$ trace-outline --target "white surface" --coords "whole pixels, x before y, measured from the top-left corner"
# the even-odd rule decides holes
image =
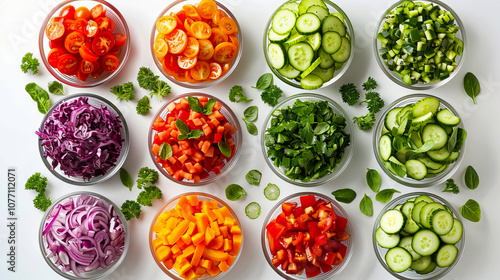
[[[54,279],[59,278],[44,262],[38,246],[37,235],[42,213],[31,206],[35,193],[24,189],[24,183],[30,175],[38,171],[49,178],[47,195],[55,199],[68,192],[86,190],[101,193],[119,205],[127,199],[135,199],[140,191],[136,187],[131,193],[121,184],[118,175],[99,185],[83,187],[64,184],[51,175],[39,157],[35,132],[43,118],[23,87],[28,83],[35,82],[44,87],[54,79],[41,64],[39,75],[23,74],[19,67],[23,54],[32,52],[40,59],[37,42],[39,28],[44,17],[57,1],[42,0],[0,1],[0,87],[2,94],[0,132],[0,202],[0,279]],[[467,148],[462,165],[453,177],[461,189],[460,194],[442,193],[445,184],[423,189],[444,197],[457,209],[470,198],[480,202],[483,217],[478,224],[465,220],[466,242],[465,251],[458,265],[443,279],[492,279],[500,274],[498,259],[500,226],[498,216],[500,151],[498,147],[500,114],[500,76],[498,50],[500,39],[496,30],[499,2],[486,0],[472,1],[447,1],[460,16],[465,25],[468,39],[468,53],[465,64],[454,79],[442,87],[427,92],[441,97],[453,105],[460,113],[468,131]],[[246,189],[248,195],[238,202],[227,201],[240,217],[245,236],[243,255],[224,279],[279,279],[266,262],[262,253],[260,236],[263,220],[274,203],[264,198],[263,189],[270,182],[275,183],[282,189],[280,198],[306,189],[284,183],[268,169],[263,158],[258,137],[250,135],[244,130],[244,149],[237,165],[229,175],[209,186],[190,188],[172,183],[167,178],[160,178],[159,185],[164,195],[163,201],[155,201],[153,207],[143,207],[142,219],[130,221],[132,242],[125,261],[108,279],[167,279],[154,262],[148,247],[148,231],[155,213],[167,199],[186,191],[204,191],[225,199],[224,190],[229,183],[238,183]],[[372,148],[372,133],[354,129],[355,149],[354,156],[345,172],[334,181],[309,190],[329,195],[336,188],[350,187],[359,194],[354,202],[343,206],[350,216],[355,230],[355,249],[350,263],[337,279],[393,279],[377,261],[372,248],[371,233],[375,217],[384,205],[375,200],[375,195],[365,184],[366,168],[376,168],[383,177],[383,188],[395,188],[404,193],[418,190],[397,184],[389,179],[377,165]],[[148,154],[146,134],[153,114],[168,98],[161,103],[156,98],[152,99],[153,110],[145,117],[135,114],[135,102],[118,102],[109,91],[109,87],[129,81],[134,81],[137,97],[142,97],[146,92],[137,86],[136,75],[140,66],[146,66],[158,73],[151,56],[149,44],[149,34],[158,12],[166,5],[166,1],[115,1],[111,3],[122,12],[130,28],[132,43],[132,51],[126,67],[115,79],[99,87],[82,90],[65,86],[66,93],[90,92],[100,94],[115,103],[126,117],[131,133],[131,149],[124,167],[134,176],[141,166],[154,167]],[[268,18],[281,2],[276,0],[221,0],[238,18],[244,38],[244,54],[237,68],[227,80],[214,87],[200,91],[213,94],[229,104],[228,95],[229,89],[236,84],[242,85],[247,96],[254,98],[253,102],[242,104],[231,103],[231,107],[241,119],[243,110],[250,105],[258,105],[260,110],[257,124],[261,133],[262,123],[271,108],[260,100],[258,91],[251,88],[261,74],[269,72],[262,51],[263,30]],[[343,83],[352,82],[359,86],[370,76],[374,77],[380,85],[378,89],[388,104],[403,95],[413,93],[394,84],[379,69],[373,56],[372,39],[376,23],[383,12],[394,1],[358,1],[338,0],[337,2],[350,17],[356,33],[356,50],[354,60],[346,74],[335,84],[317,91],[330,97],[342,105],[338,89]],[[6,263],[7,167],[17,168],[18,261],[16,273],[7,272]],[[481,82],[482,89],[477,105],[473,105],[461,86],[463,77],[467,71],[474,72]],[[479,188],[473,191],[466,188],[462,178],[467,165],[473,165],[482,179]],[[364,193],[368,194],[374,201],[374,217],[368,217],[360,213],[358,206]],[[245,205],[256,200],[262,207],[262,214],[257,220],[249,220],[244,213]],[[243,176],[251,169],[258,169],[264,174],[260,186],[249,186]],[[275,83],[283,89],[285,97],[302,91],[284,84],[275,77]],[[366,114],[364,106],[344,107],[350,117]],[[190,91],[170,83],[174,96]],[[55,102],[59,97],[51,95],[51,102]]]

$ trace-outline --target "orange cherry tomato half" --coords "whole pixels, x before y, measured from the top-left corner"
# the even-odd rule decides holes
[[[79,67],[77,58],[71,54],[65,54],[60,57],[57,65],[57,69],[62,73],[68,75],[75,75]]]
[[[205,80],[209,77],[210,73],[210,67],[207,61],[198,61],[194,67],[189,70],[192,77],[196,80],[201,81]]]
[[[88,60],[86,61],[94,62],[98,60],[99,58],[100,57],[92,52],[90,43],[84,43],[79,49],[79,53],[83,60]]]
[[[99,17],[95,19],[95,21],[97,24],[100,32],[113,32],[113,31],[115,27],[114,21],[109,18],[104,16],[103,17]]]
[[[124,45],[127,39],[127,36],[125,34],[119,33],[113,33],[113,35],[115,42],[115,47],[120,47]]]
[[[187,36],[185,32],[179,29],[174,30],[176,31],[169,32],[171,33],[165,35],[165,39],[169,47],[169,52],[173,54],[178,54],[182,52],[183,52],[187,45]]]
[[[191,57],[179,56],[178,59],[178,64],[180,68],[185,69],[190,69],[194,67],[197,62],[197,57]]]
[[[71,19],[67,20],[66,19],[63,23],[65,29],[65,33],[69,34],[70,33],[76,30],[76,21]]]
[[[186,82],[193,83],[199,83],[200,81],[193,79],[193,77],[191,75],[190,71],[185,71],[185,78]]]
[[[66,20],[75,18],[74,17],[75,11],[75,7],[71,5],[67,5],[60,11],[59,16],[63,17]]]
[[[91,19],[91,14],[88,8],[82,6],[76,9],[74,15],[74,19],[76,20],[80,18],[82,18],[88,21],[89,20]]]
[[[96,36],[99,31],[98,24],[93,20],[89,20],[85,29],[84,32],[87,37],[91,37],[92,38]]]
[[[229,42],[225,42],[216,46],[213,57],[215,61],[220,62],[218,63],[223,63],[232,61],[236,57],[238,53],[238,49],[235,44]]]
[[[201,19],[201,17],[198,12],[195,6],[191,4],[187,4],[182,7],[182,10],[186,11],[185,12],[186,16],[194,20],[195,21],[200,21]]]
[[[55,16],[57,17],[52,17],[50,21],[48,22],[50,23],[55,22],[59,22],[64,23],[65,19],[66,18],[59,16]]]
[[[65,29],[63,23],[59,22],[51,22],[53,23],[49,23],[46,28],[46,35],[49,40],[55,40],[62,37],[64,35]]]
[[[223,76],[229,71],[230,67],[230,63],[228,62],[224,63],[222,65],[222,75],[220,76]]]
[[[112,55],[108,54],[100,58],[100,60],[101,68],[105,71],[111,72],[115,71],[118,67],[119,66],[119,62],[118,58],[114,55]]]
[[[213,14],[218,10],[218,7],[214,0],[202,0],[197,6],[196,8],[200,16],[205,19],[212,19]]]
[[[113,48],[114,44],[114,39],[113,35],[109,32],[100,32],[92,41],[92,51],[96,54],[101,56],[106,54],[109,50]]]
[[[180,22],[183,23],[184,23],[184,22],[187,18],[187,16],[184,10],[180,10],[180,11],[175,14],[175,15]]]
[[[211,34],[211,28],[207,23],[200,21],[196,21],[190,26],[193,36],[198,39],[206,39],[210,38]]]
[[[175,79],[181,82],[186,82],[186,76],[185,72],[189,71],[190,70],[186,70],[179,68],[175,69],[177,70],[171,71],[171,76]]]
[[[229,40],[228,35],[224,33],[219,29],[221,28],[212,28],[211,33],[212,33],[209,39],[212,42],[213,46],[216,46],[221,43],[230,41]]]
[[[74,31],[67,35],[64,42],[64,45],[66,49],[69,53],[71,53],[75,54],[79,52],[79,48],[83,45],[85,41],[85,37],[82,33],[78,31]]]
[[[191,26],[195,21],[189,18],[186,18],[184,21],[184,28],[189,35],[192,36],[193,36],[192,29],[191,31]]]
[[[199,48],[198,59],[201,60],[206,60],[211,59],[214,53],[214,48],[212,44],[209,40],[203,39],[202,40],[198,40],[199,44]]]
[[[213,23],[214,23],[218,25],[221,18],[222,19],[223,17],[227,17],[227,14],[223,11],[220,9],[219,9],[213,14],[212,19]]]
[[[210,68],[210,73],[208,78],[214,80],[218,79],[222,74],[222,68],[220,64],[216,62],[212,62],[209,64]]]
[[[236,36],[232,35],[229,35],[229,41],[236,45],[236,46],[239,50],[239,42]]]
[[[75,21],[75,31],[78,31],[82,33],[85,33],[86,27],[87,29],[88,21],[82,18],[80,18]]]
[[[90,10],[92,18],[95,19],[102,16],[105,16],[106,12],[106,8],[101,4],[98,4],[95,6]]]
[[[82,59],[80,62],[79,71],[84,74],[89,74],[93,72],[94,70],[94,66],[93,62],[92,62]]]
[[[164,16],[162,17],[156,21],[156,28],[158,32],[164,34],[168,34],[174,30],[177,26],[178,23],[177,22],[176,18],[172,16]]]
[[[162,60],[168,52],[169,51],[169,47],[167,43],[164,39],[158,38],[160,39],[156,39],[153,45],[153,50],[155,54],[159,60]]]
[[[198,55],[200,47],[199,48],[199,43],[197,39],[193,37],[188,37],[188,40],[186,48],[183,53],[186,57],[195,57]]]
[[[47,59],[49,63],[52,67],[57,68],[60,57],[68,53],[64,48],[65,47],[58,48],[60,47],[57,47],[50,50],[47,56]]]
[[[228,17],[225,17],[221,18],[218,24],[221,29],[221,31],[225,33],[226,34],[237,34],[238,30],[236,23],[232,18]]]

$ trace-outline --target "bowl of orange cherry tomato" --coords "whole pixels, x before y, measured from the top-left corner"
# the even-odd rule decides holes
[[[208,87],[219,83],[229,76],[239,62],[242,52],[242,37],[240,27],[234,15],[222,4],[213,0],[177,0],[166,7],[157,18],[151,32],[151,50],[154,62],[165,77],[176,84],[185,87],[195,89]]]
[[[103,0],[86,1],[69,0],[62,2],[52,9],[42,24],[39,36],[39,48],[42,59],[47,69],[55,78],[64,83],[76,87],[92,87],[102,84],[116,76],[123,67],[129,55],[130,43],[128,26],[122,15],[114,6]]]

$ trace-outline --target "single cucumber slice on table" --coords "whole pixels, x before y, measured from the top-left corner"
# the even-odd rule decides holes
[[[246,206],[245,211],[246,214],[249,218],[254,219],[258,218],[259,217],[261,212],[261,208],[259,204],[255,202],[252,202]]]
[[[386,254],[385,258],[386,262],[390,269],[394,271],[395,272],[402,272],[406,270],[411,266],[412,262],[412,258],[409,252],[404,249],[400,247],[394,247],[396,248],[389,249]]]
[[[422,256],[429,256],[438,250],[440,243],[439,237],[435,233],[430,230],[426,229],[422,229],[413,236],[412,245],[413,250],[418,254]]]
[[[280,193],[280,189],[274,184],[268,184],[264,190],[265,197],[270,200],[275,200],[279,197]]]
[[[272,66],[276,69],[280,69],[284,67],[286,65],[287,61],[287,56],[285,55],[283,47],[279,44],[274,43],[270,43],[268,46],[268,52],[269,56]]]
[[[393,209],[386,211],[382,216],[379,223],[382,230],[388,234],[393,234],[397,233],[403,229],[406,219],[406,218],[402,213],[401,211]]]

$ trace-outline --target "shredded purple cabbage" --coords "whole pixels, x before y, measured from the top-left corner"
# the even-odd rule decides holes
[[[111,113],[104,104],[99,108],[88,104],[88,97],[79,97],[78,99],[63,103],[54,110],[45,123],[43,128],[36,132],[42,142],[41,143],[44,148],[44,157],[52,159],[52,170],[58,166],[67,176],[76,177],[80,176],[85,180],[90,180],[91,178],[106,174],[115,165],[119,158],[122,147],[123,138],[120,131],[122,127],[122,123],[118,115]]]
[[[106,207],[104,203],[101,199],[92,196],[84,195],[80,195],[75,201],[71,198],[55,206],[45,221],[45,227],[42,234],[45,238],[47,244],[46,253],[63,272],[67,273],[71,271],[77,276],[81,276],[81,274],[102,267],[106,267],[120,258],[125,248],[125,231],[120,219],[114,210],[113,206]]]

